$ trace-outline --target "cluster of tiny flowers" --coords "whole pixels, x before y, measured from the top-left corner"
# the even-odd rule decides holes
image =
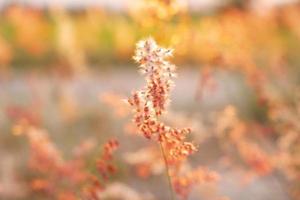
[[[169,96],[170,90],[174,83],[172,80],[173,77],[177,77],[175,71],[176,67],[164,59],[172,56],[172,50],[158,47],[153,39],[149,39],[144,41],[140,41],[137,45],[136,54],[134,57],[135,61],[140,64],[139,68],[140,68],[141,73],[146,75],[147,86],[144,90],[140,92],[140,95],[144,96],[145,103],[150,104],[150,103],[153,105],[146,105],[147,109],[153,108],[152,112],[153,110],[157,116],[162,114],[169,100]]]
[[[253,127],[242,120],[238,118],[238,114],[236,108],[230,105],[225,108],[222,112],[218,114],[218,119],[217,117],[215,128],[216,126],[216,133],[220,139],[223,138],[222,142],[230,142],[229,148],[235,148],[235,150],[240,159],[246,163],[250,168],[254,175],[256,174],[261,176],[266,175],[272,172],[274,167],[273,164],[273,159],[270,153],[269,153],[260,146],[254,142],[252,138],[250,138],[248,133],[250,128],[252,135],[258,131]],[[253,178],[252,176],[248,178]]]
[[[117,140],[113,139],[111,139],[105,144],[103,148],[103,152],[100,158],[100,159],[97,160],[97,167],[98,171],[102,177],[104,179],[108,179],[109,175],[116,172],[116,168],[112,163],[113,154],[117,149],[119,145],[119,143]]]
[[[185,141],[186,137],[192,131],[188,128],[179,129],[170,127],[159,121],[159,117],[166,111],[166,107],[170,101],[170,92],[174,84],[172,78],[176,77],[175,69],[177,68],[174,65],[165,60],[171,56],[173,50],[159,47],[153,39],[150,38],[138,43],[134,59],[139,65],[140,70],[146,77],[146,86],[141,90],[133,92],[132,96],[128,100],[129,104],[134,108],[134,118],[133,120],[140,132],[148,139],[153,138],[157,139],[166,149],[169,157],[170,156],[177,159],[184,158],[197,150],[193,144]]]
[[[106,182],[109,176],[116,171],[116,169],[112,162],[113,158],[113,154],[119,146],[118,142],[114,139],[109,140],[108,142],[104,144],[102,153],[97,161],[96,166],[101,177],[102,177],[102,181],[95,175],[89,172],[87,168],[87,160],[84,160],[85,156],[94,146],[90,140],[85,141],[74,150],[74,154],[72,158],[68,160],[65,160],[55,144],[50,139],[47,132],[32,125],[23,120],[16,125],[13,130],[15,135],[26,135],[30,144],[30,155],[29,166],[34,172],[35,176],[30,181],[30,185],[32,190],[46,197],[53,199],[61,199],[76,200],[78,195],[83,199],[98,200],[100,193],[104,191]],[[77,193],[74,192],[76,189]]]
[[[197,150],[196,146],[192,143],[186,141],[187,137],[191,132],[191,128],[179,128],[168,126],[160,120],[161,115],[166,112],[166,108],[170,100],[170,93],[174,84],[173,79],[176,75],[175,71],[176,67],[165,59],[172,57],[172,50],[159,47],[152,38],[139,42],[137,45],[136,53],[134,57],[135,61],[139,64],[140,71],[146,76],[146,85],[140,90],[134,91],[128,101],[134,112],[133,121],[137,128],[138,132],[142,133],[146,138],[156,140],[160,145],[163,159],[158,159],[155,154],[147,158],[150,162],[161,163],[165,162],[165,166],[168,173],[169,180],[178,196],[182,199],[187,199],[189,193],[194,185],[206,182],[213,182],[217,180],[217,175],[213,172],[206,170],[200,168],[191,172],[186,171],[188,164],[185,159]],[[142,167],[148,162],[135,156],[128,159],[129,162],[137,164],[141,166],[147,176],[149,172],[154,174],[160,170],[159,166],[152,166],[149,168]]]
[[[190,193],[193,186],[197,184],[206,183],[215,182],[219,179],[219,175],[216,172],[212,171],[209,170],[205,168],[200,167],[196,169],[190,172],[189,172],[182,176],[178,176],[174,178],[173,183],[174,181],[174,187],[177,194],[183,199],[187,199],[189,194]]]

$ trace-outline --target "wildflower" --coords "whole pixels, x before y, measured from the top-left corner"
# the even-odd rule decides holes
[[[84,199],[99,199],[99,193],[104,190],[105,182],[108,178],[108,176],[117,171],[112,162],[113,154],[119,145],[117,140],[113,139],[104,144],[103,151],[96,164],[98,171],[103,179],[100,181],[95,175],[91,174],[87,168],[87,164],[83,155],[85,155],[93,148],[94,144],[92,141],[88,140],[77,147],[74,151],[74,158],[69,160],[65,160],[56,146],[49,138],[47,132],[22,121],[19,122],[22,122],[16,125],[17,129],[15,134],[19,135],[21,134],[26,135],[30,143],[30,156],[29,167],[40,177],[33,178],[30,182],[31,189],[36,192],[38,192],[53,199],[77,199],[77,194],[74,193],[75,189],[79,191],[78,194]]]
[[[197,148],[191,143],[185,141],[186,137],[192,131],[188,128],[179,129],[177,128],[169,127],[159,120],[159,117],[165,112],[170,100],[170,92],[174,84],[173,78],[176,77],[176,66],[165,60],[172,56],[173,49],[159,47],[153,39],[150,38],[139,42],[138,41],[134,58],[135,61],[140,64],[140,72],[145,75],[146,85],[143,89],[133,92],[131,97],[128,99],[128,103],[134,108],[134,114],[133,121],[140,132],[148,139],[154,138],[161,144],[162,144],[167,151],[167,155],[174,158],[184,158],[197,150]]]
[[[218,174],[215,173],[215,172],[207,170],[207,169],[199,167],[199,168],[196,169],[190,172],[183,176],[179,176],[174,179],[174,185],[176,193],[184,199],[187,199],[187,197],[190,192],[192,186],[199,183],[210,182],[214,182],[218,180],[219,178]]]
[[[172,56],[172,49],[163,48],[158,46],[152,38],[139,42],[135,53],[134,60],[139,64],[140,72],[145,76],[146,82],[146,86],[140,90],[133,92],[128,101],[134,112],[133,121],[139,132],[143,134],[147,139],[152,139],[158,142],[160,145],[171,191],[171,195],[173,198],[172,185],[173,184],[175,188],[175,192],[183,198],[186,198],[192,185],[201,182],[198,180],[190,180],[187,178],[178,177],[178,173],[183,174],[181,167],[184,166],[184,162],[188,156],[197,151],[197,147],[191,142],[187,142],[186,139],[191,132],[191,128],[178,128],[169,126],[160,120],[160,117],[166,112],[170,99],[170,94],[171,90],[174,85],[173,78],[176,77],[176,66],[165,60]],[[201,177],[205,177],[205,181],[208,181],[212,179],[209,172],[201,171]],[[148,176],[150,168],[145,168],[142,164],[142,175]],[[199,178],[199,173],[195,172],[191,177],[195,175]],[[150,158],[156,160],[158,159],[154,156]],[[147,162],[139,162],[136,163],[143,164]],[[187,182],[188,185],[180,183]],[[174,179],[172,183],[172,178]]]
[[[111,163],[112,157],[113,152],[118,148],[119,144],[117,140],[113,139],[111,139],[105,144],[103,148],[103,152],[100,158],[100,159],[97,160],[97,167],[98,171],[102,177],[103,179],[107,179],[109,174],[111,174],[115,172],[116,170],[115,166]]]

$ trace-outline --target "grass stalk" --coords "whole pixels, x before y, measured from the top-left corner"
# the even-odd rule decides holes
[[[166,153],[161,142],[159,142],[161,151],[162,153],[165,165],[165,169],[167,170],[165,170],[168,181],[169,187],[170,192],[171,200],[175,200],[175,196],[173,190],[171,178],[169,167],[166,155]]]

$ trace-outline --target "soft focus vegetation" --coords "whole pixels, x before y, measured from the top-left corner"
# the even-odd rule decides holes
[[[230,1],[212,9],[192,9],[186,0],[141,0],[130,3],[124,10],[112,10],[105,7],[92,7],[72,8],[56,6],[34,7],[29,5],[9,4],[1,9],[0,24],[0,199],[111,200],[173,200],[177,199],[204,200],[246,200],[250,199],[295,200],[300,198],[300,59],[300,4],[296,2],[262,9],[259,1]]]

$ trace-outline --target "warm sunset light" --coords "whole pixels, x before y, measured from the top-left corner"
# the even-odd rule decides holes
[[[300,5],[298,0],[87,0],[0,0],[1,17],[0,24],[0,199],[7,200],[296,200],[300,199]]]

